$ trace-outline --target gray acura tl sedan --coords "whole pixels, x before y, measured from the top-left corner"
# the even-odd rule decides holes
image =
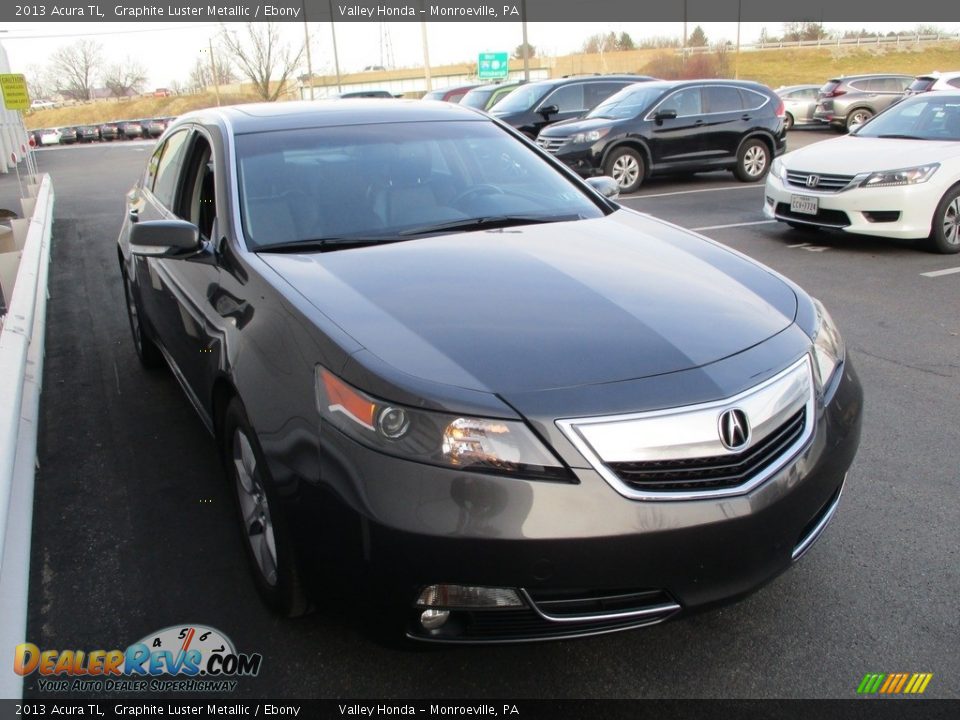
[[[789,280],[718,243],[616,204],[610,178],[581,179],[510,128],[478,112],[444,102],[348,101],[219,107],[182,116],[167,129],[129,197],[117,250],[136,352],[146,367],[168,365],[218,444],[236,499],[237,521],[256,587],[274,610],[292,616],[343,587],[355,587],[395,613],[397,634],[433,642],[499,642],[582,636],[646,625],[750,593],[798,560],[833,517],[859,441],[862,393],[841,337],[825,308]]]

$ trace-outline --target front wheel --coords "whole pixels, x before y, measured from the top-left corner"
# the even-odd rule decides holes
[[[944,254],[954,254],[960,252],[960,187],[955,187],[946,193],[940,202],[934,214],[931,232],[928,242],[931,251]]]
[[[239,398],[233,398],[225,411],[220,439],[225,470],[233,487],[242,540],[256,587],[264,602],[277,613],[289,617],[295,617],[309,612],[309,604],[301,583],[291,536],[287,529],[262,451]]]
[[[764,178],[769,170],[771,153],[766,143],[760,139],[754,138],[743,143],[737,155],[737,163],[734,170],[735,175],[741,182],[756,182]]]
[[[636,149],[625,147],[616,150],[609,156],[605,164],[605,174],[613,178],[617,183],[621,193],[626,194],[636,191],[643,182],[645,170],[643,157]]]

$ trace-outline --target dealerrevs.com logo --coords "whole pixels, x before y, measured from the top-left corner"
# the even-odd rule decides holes
[[[259,673],[262,660],[261,653],[238,653],[229,637],[215,629],[200,625],[182,625],[169,627],[147,636],[123,650],[43,650],[31,643],[21,644],[15,648],[14,671],[21,676],[38,675],[37,690],[50,692],[79,691],[163,692],[222,692],[236,690],[237,677],[253,677]]]

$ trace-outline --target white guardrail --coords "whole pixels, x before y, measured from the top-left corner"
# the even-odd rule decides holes
[[[26,630],[36,450],[44,348],[48,274],[50,254],[54,192],[49,176],[44,175],[39,187],[22,252],[18,273],[0,336],[0,698],[22,698],[22,678],[14,673],[11,654],[16,645],[25,642]]]

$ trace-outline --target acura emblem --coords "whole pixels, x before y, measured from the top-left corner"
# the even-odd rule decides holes
[[[725,448],[732,451],[737,451],[743,448],[748,444],[751,432],[747,416],[742,410],[736,408],[727,410],[720,415],[719,422],[719,433],[721,441]]]
[[[806,182],[806,187],[814,188],[818,186],[820,181],[820,176],[812,174],[807,177]]]

